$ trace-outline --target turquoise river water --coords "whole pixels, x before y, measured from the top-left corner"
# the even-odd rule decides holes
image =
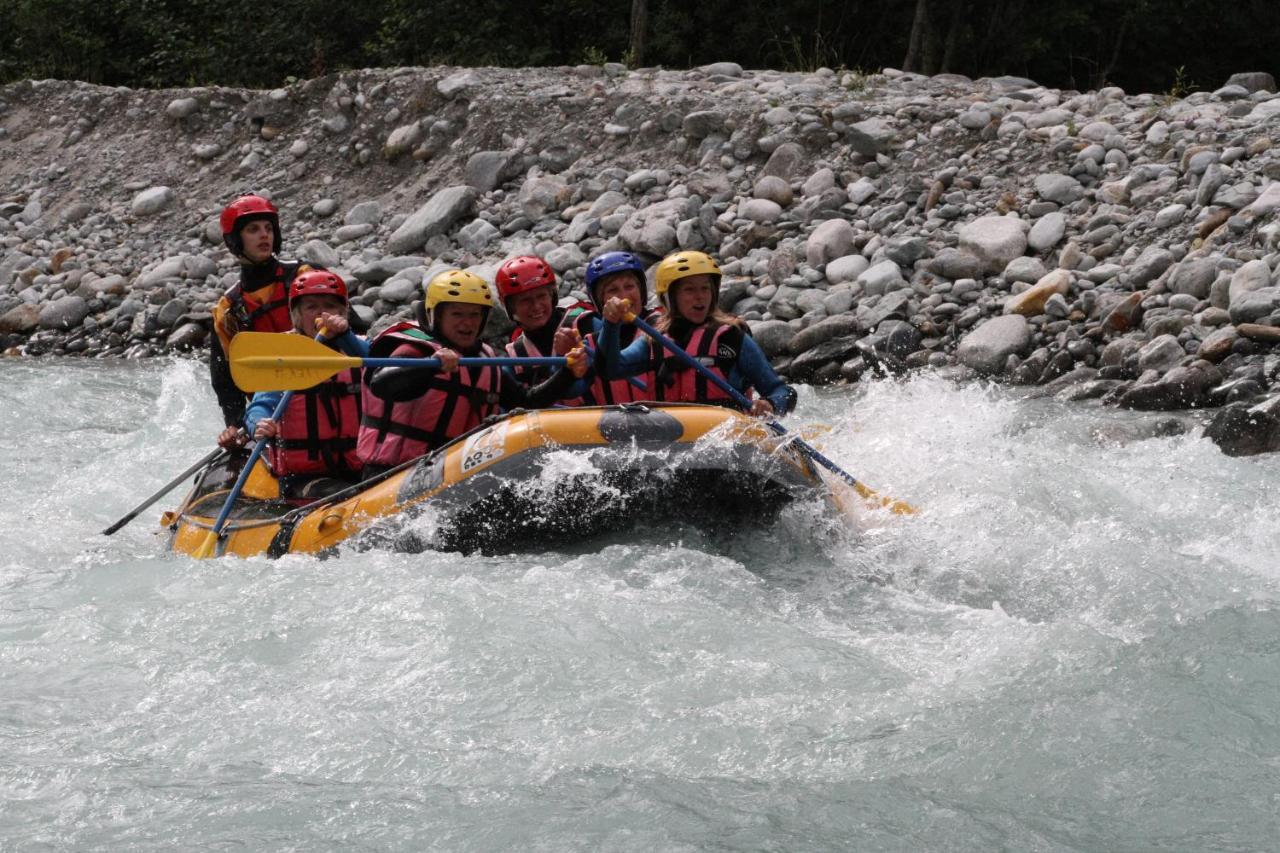
[[[795,508],[768,529],[710,538],[693,529],[663,529],[544,551],[497,556],[371,551],[316,558],[190,560],[166,555],[155,524],[180,490],[109,539],[98,532],[210,448],[218,415],[201,364],[104,362],[0,361],[4,431],[0,507],[0,850],[1032,851],[1275,851],[1280,840],[1280,456],[1229,459],[1197,434],[1141,439],[1155,419],[926,377],[836,392],[805,389],[793,423],[830,423],[826,452],[870,485],[924,509],[911,520],[867,510],[834,535],[813,509]]]

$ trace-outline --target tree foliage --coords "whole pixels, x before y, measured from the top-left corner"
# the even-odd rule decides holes
[[[875,70],[889,65],[927,73],[952,72],[975,77],[1013,73],[1061,88],[1087,89],[1115,83],[1130,91],[1164,91],[1190,83],[1216,88],[1234,71],[1259,70],[1280,74],[1273,36],[1280,31],[1280,4],[1270,0],[1238,0],[1225,15],[1220,0],[734,0],[598,0],[360,0],[277,0],[269,4],[237,0],[9,0],[0,4],[0,82],[26,78],[78,79],[102,84],[156,87],[218,84],[263,87],[349,68],[404,65],[535,66],[627,59],[640,45],[645,63],[680,68],[729,59],[750,68],[812,69],[821,66]]]

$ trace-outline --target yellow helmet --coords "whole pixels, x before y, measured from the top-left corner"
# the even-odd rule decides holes
[[[494,300],[490,287],[480,276],[461,270],[453,269],[440,272],[427,283],[425,290],[425,307],[429,311],[442,303],[462,303],[478,305],[486,309],[494,307]]]
[[[715,261],[706,253],[695,251],[686,251],[672,254],[663,259],[658,265],[655,273],[656,293],[661,297],[665,296],[673,283],[687,277],[703,274],[715,275],[717,286],[722,273]]]

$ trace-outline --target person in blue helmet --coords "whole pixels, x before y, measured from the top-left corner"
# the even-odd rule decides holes
[[[648,297],[644,263],[635,255],[621,250],[603,254],[591,260],[586,267],[585,280],[594,311],[579,316],[576,327],[589,350],[597,350],[604,324],[602,317],[604,305],[611,299],[623,299],[640,311],[641,318],[653,324],[662,315],[660,310],[647,310]],[[582,397],[587,405],[611,405],[654,400],[654,373],[650,370],[643,370],[628,377],[607,378],[601,370],[592,369],[585,379],[586,389]],[[633,323],[619,326],[620,346],[625,348],[637,337],[638,329]]]

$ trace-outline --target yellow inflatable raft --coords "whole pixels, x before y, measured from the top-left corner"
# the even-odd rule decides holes
[[[433,548],[491,553],[564,544],[629,525],[657,525],[666,520],[717,525],[766,522],[784,506],[801,496],[835,501],[806,455],[758,421],[730,409],[693,404],[636,405],[519,411],[468,433],[435,452],[304,507],[281,501],[277,481],[262,461],[251,474],[217,545],[217,554],[278,556],[294,552],[322,554],[349,540],[372,547]],[[162,516],[172,552],[194,555],[204,542],[246,457],[242,456],[203,471],[179,509]],[[427,511],[433,514],[429,524],[410,522]]]

